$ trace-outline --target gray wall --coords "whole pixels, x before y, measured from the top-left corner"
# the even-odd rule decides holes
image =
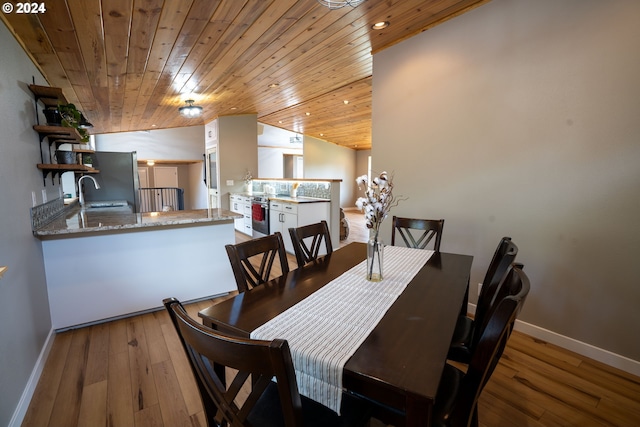
[[[162,129],[134,132],[124,132],[95,135],[96,151],[112,151],[123,152],[136,151],[138,160],[180,160],[195,161],[202,160],[204,152],[204,125],[198,125],[181,128]]]
[[[495,246],[503,235],[513,236],[520,249],[519,257],[531,279],[532,290],[520,318],[527,322],[640,362],[640,309],[640,262],[640,142],[640,44],[640,1],[606,0],[494,0],[489,3],[373,56],[373,170],[394,170],[396,191],[410,198],[394,210],[399,215],[446,219],[442,250],[473,255],[472,285],[481,281]],[[390,223],[383,229],[389,241]]]
[[[0,265],[10,267],[0,282],[0,297],[2,304],[0,315],[0,425],[8,425],[31,374],[51,327],[41,244],[32,234],[29,213],[32,203],[31,192],[35,192],[38,204],[42,202],[42,189],[46,191],[48,201],[59,196],[58,179],[53,186],[49,177],[44,185],[42,175],[35,165],[41,162],[37,135],[32,127],[35,123],[35,110],[33,96],[27,87],[34,75],[36,84],[46,85],[46,82],[2,23],[0,27],[0,50],[4,58],[0,64]]]
[[[258,134],[258,128],[257,115],[253,114],[246,115],[222,116],[216,119],[218,132],[218,150],[220,182],[218,186],[219,190],[220,206],[225,209],[229,209],[229,196],[230,192],[245,190],[244,179],[248,169],[255,178],[258,170],[258,148],[257,144]],[[227,180],[232,180],[235,184],[227,185]]]
[[[305,135],[303,139],[304,173],[304,178],[309,179],[342,179],[340,186],[340,207],[351,207],[354,203],[354,195],[357,188],[355,181],[356,151],[349,148],[343,147]]]

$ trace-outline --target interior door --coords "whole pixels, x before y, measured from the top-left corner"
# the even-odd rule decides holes
[[[154,188],[178,188],[178,171],[176,166],[156,166],[153,168],[154,178]],[[165,207],[163,201],[167,198],[165,193],[163,194],[162,190],[155,190],[155,206],[154,211],[162,211]],[[177,206],[169,206],[168,209],[177,209]]]
[[[138,174],[139,178],[140,188],[145,188],[149,187],[148,172],[148,167],[138,167]]]
[[[218,185],[218,169],[217,165],[218,161],[217,147],[215,144],[213,147],[208,149],[207,153],[206,172],[207,178],[208,204],[209,208],[219,208]]]

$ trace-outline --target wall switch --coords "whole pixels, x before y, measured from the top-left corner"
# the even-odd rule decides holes
[[[32,207],[35,207],[37,205],[36,192],[34,191],[32,191]]]
[[[42,196],[43,204],[47,202],[47,194],[46,189],[42,189]]]
[[[234,184],[234,180],[226,180],[226,185],[229,186],[233,186]]]

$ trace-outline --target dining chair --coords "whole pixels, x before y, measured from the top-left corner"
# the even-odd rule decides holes
[[[331,254],[333,250],[331,239],[327,222],[324,220],[318,223],[288,229],[290,234],[298,266],[298,268],[314,260],[318,257],[324,240],[324,245],[326,254]]]
[[[289,267],[281,233],[277,232],[273,234],[232,245],[230,244],[225,246],[232,268],[239,292],[244,292],[249,290],[270,280],[271,272],[276,257],[279,259],[281,270],[283,274],[289,271]]]
[[[484,387],[490,378],[501,357],[514,326],[516,318],[519,313],[530,290],[529,279],[518,265],[512,265],[502,283],[502,291],[505,296],[498,302],[494,310],[490,313],[485,327],[471,356],[466,373],[449,364],[445,364],[434,406],[433,426],[446,427],[478,426],[478,401]]]
[[[463,363],[469,363],[471,353],[476,345],[483,329],[486,325],[487,318],[493,305],[498,301],[497,295],[501,281],[518,254],[518,248],[510,237],[503,237],[495,251],[484,278],[476,307],[475,315],[473,319],[462,313],[458,318],[449,351],[448,359]]]
[[[418,219],[393,216],[392,223],[392,228],[391,245],[396,246],[396,233],[401,237],[407,247],[421,249],[425,249],[433,239],[434,243],[433,250],[439,252],[440,248],[444,223],[444,219],[435,220],[427,219]]]
[[[222,334],[197,322],[188,315],[178,299],[168,298],[163,301],[186,353],[202,399],[208,426],[230,426],[279,427],[326,426],[367,426],[370,418],[370,405],[363,400],[347,394],[343,398],[340,416],[332,410],[299,394],[289,347],[286,340],[276,339],[269,341],[249,339]]]

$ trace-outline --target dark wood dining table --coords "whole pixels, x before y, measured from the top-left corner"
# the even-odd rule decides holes
[[[418,272],[366,339],[347,362],[343,371],[343,388],[349,392],[366,397],[379,404],[379,413],[408,426],[429,426],[435,397],[458,315],[468,289],[472,257],[467,255],[436,252]],[[220,331],[249,337],[252,331],[299,302],[365,259],[367,246],[362,243],[352,243],[328,255],[260,286],[198,312],[204,324]]]

